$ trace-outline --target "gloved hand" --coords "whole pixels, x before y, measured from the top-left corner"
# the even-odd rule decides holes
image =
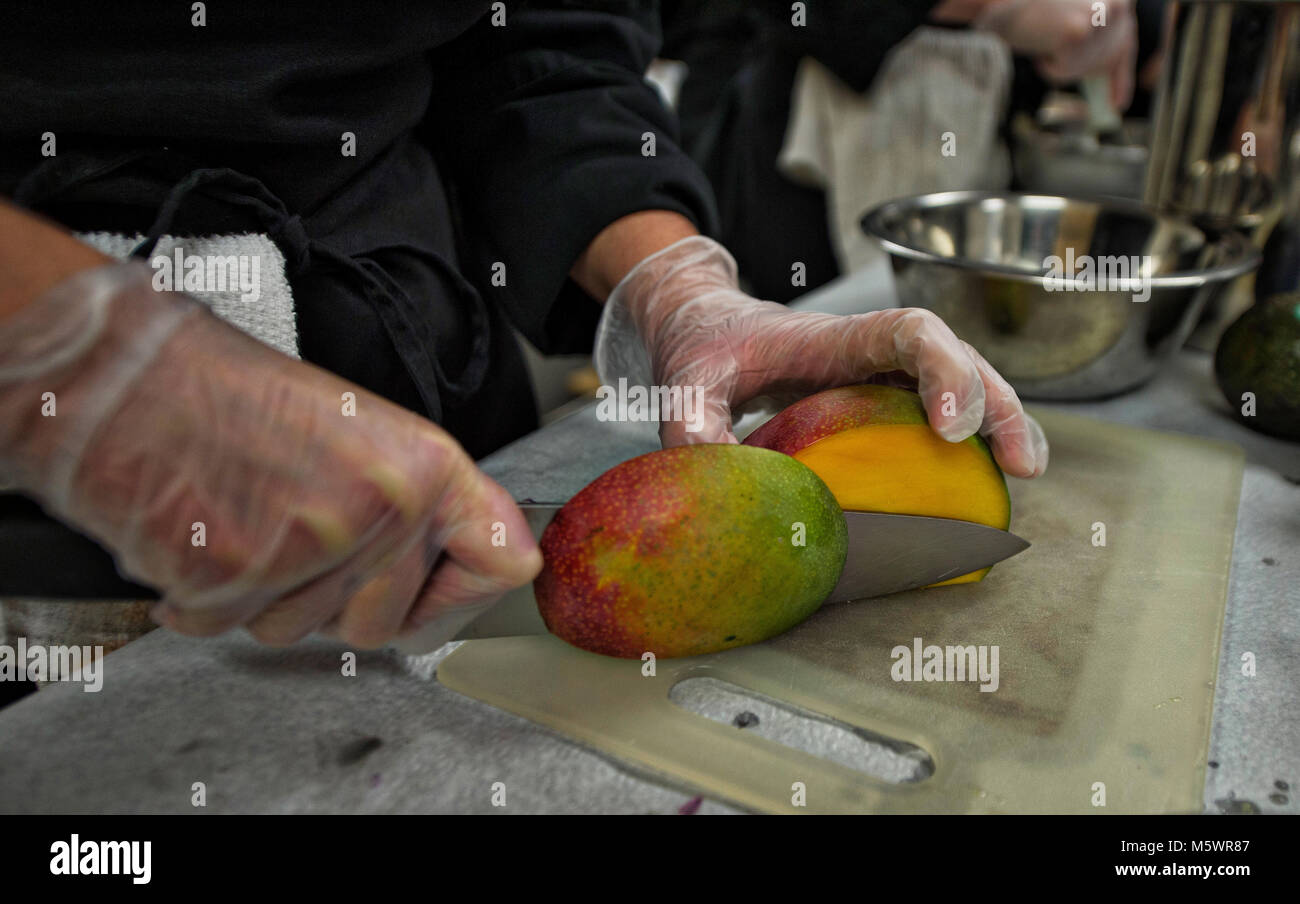
[[[288,644],[320,628],[360,647],[378,646],[399,633],[445,617],[448,636],[506,590],[530,581],[541,566],[541,555],[518,509],[501,487],[481,473],[460,447],[437,426],[311,365],[290,359],[225,324],[192,298],[153,292],[147,267],[130,262],[80,272],[0,323],[0,476],[109,547],[126,573],[163,591],[155,618],[183,633],[207,635],[242,624],[263,643]],[[355,415],[345,416],[345,393],[355,393]]]
[[[1038,58],[1037,67],[1044,78],[1057,83],[1075,82],[1090,76],[1106,75],[1110,77],[1111,103],[1120,112],[1132,102],[1137,54],[1137,29],[1132,0],[1102,0],[1105,7],[1105,25],[1094,25],[1095,0],[992,0],[974,20],[973,26],[999,34],[1015,52]]]
[[[1014,391],[977,352],[956,337],[936,315],[920,309],[897,309],[850,316],[795,312],[779,304],[755,300],[738,289],[735,259],[716,241],[696,235],[677,242],[641,262],[618,284],[609,298],[597,334],[595,361],[602,382],[611,386],[622,376],[631,385],[700,388],[704,421],[700,431],[691,433],[680,409],[661,414],[660,436],[664,446],[703,442],[737,442],[731,427],[732,408],[758,396],[797,390],[803,393],[905,373],[915,379],[932,427],[947,440],[957,442],[978,431],[987,438],[1001,467],[1020,477],[1038,476],[1047,468],[1048,446],[1041,428],[1024,411]]]

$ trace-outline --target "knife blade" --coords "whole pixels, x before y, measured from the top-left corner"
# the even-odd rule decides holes
[[[845,511],[848,550],[845,566],[826,603],[865,599],[922,587],[985,568],[1021,552],[1031,544],[1010,532],[980,524],[943,518],[853,511]],[[452,639],[461,640],[541,634],[548,633],[537,608],[531,584],[511,591],[456,632]],[[395,641],[397,649],[410,653],[427,653],[449,639],[446,625],[431,625]],[[535,538],[539,538],[562,504],[523,503],[519,506]]]

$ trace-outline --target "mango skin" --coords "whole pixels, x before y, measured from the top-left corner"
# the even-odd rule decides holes
[[[817,610],[838,581],[846,556],[847,532],[840,507],[824,483],[813,472],[790,457],[766,450],[731,444],[701,444],[652,452],[615,466],[572,498],[557,514],[540,539],[545,565],[533,585],[539,610],[548,630],[574,646],[603,655],[639,659],[648,651],[660,658],[692,656],[763,641],[794,626]],[[803,546],[797,545],[796,522],[803,524]]]
[[[1216,381],[1235,419],[1246,426],[1282,439],[1300,442],[1300,293],[1286,293],[1261,300],[1241,315],[1223,334],[1219,342],[1214,361]],[[1244,414],[1243,395],[1246,391],[1254,394],[1256,406],[1253,416]]]
[[[1008,529],[1010,521],[1010,502],[1005,479],[984,439],[976,434],[956,444],[949,444],[931,430],[920,396],[905,389],[881,385],[856,385],[822,391],[785,409],[745,439],[745,444],[765,447],[791,455],[817,472],[845,509],[952,518]],[[941,582],[945,585],[978,581],[988,574],[988,568]]]
[[[743,443],[793,455],[818,440],[852,428],[882,424],[915,424],[928,425],[928,418],[918,394],[899,388],[880,385],[853,385],[826,390],[807,397],[787,407],[748,436]]]

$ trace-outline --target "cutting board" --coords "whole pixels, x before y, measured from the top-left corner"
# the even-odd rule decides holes
[[[549,635],[468,641],[440,665],[437,679],[453,689],[538,722],[618,760],[747,809],[770,812],[1155,812],[1200,811],[1220,638],[1243,465],[1242,451],[1230,444],[1115,425],[1047,410],[1035,411],[1053,446],[1049,473],[1035,481],[1010,480],[1014,530],[1034,546],[994,568],[985,582],[907,592],[880,599],[826,606],[802,625],[763,644],[687,659],[658,661],[650,677],[645,663],[586,654]],[[933,771],[919,780],[895,783],[691,711],[669,700],[674,685],[699,676],[726,682],[864,737],[888,738],[928,753]],[[902,680],[902,648],[914,649],[919,644],[944,648],[944,667],[929,677],[960,678],[946,669],[946,647],[998,648],[998,688],[970,680]]]

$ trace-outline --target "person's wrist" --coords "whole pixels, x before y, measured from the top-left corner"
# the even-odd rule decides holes
[[[63,486],[72,475],[66,471],[80,455],[82,447],[184,321],[200,310],[200,304],[184,296],[171,296],[153,292],[147,267],[134,260],[90,268],[75,273],[0,322],[0,473],[0,479],[29,492]]]
[[[80,271],[110,263],[112,259],[76,239],[58,226],[0,199],[0,272],[6,277],[0,283],[0,324],[7,317],[39,298],[59,283]]]
[[[706,296],[722,293],[740,293],[736,261],[721,244],[706,236],[694,235],[683,238],[647,257],[628,273],[611,294],[610,303],[622,304],[634,318],[643,337],[652,342],[658,339],[659,328],[669,320],[675,311]]]
[[[584,251],[572,268],[570,275],[586,292],[598,301],[605,301],[616,287],[647,258],[686,237],[698,235],[698,230],[690,220],[676,212],[663,210],[648,210],[634,213],[620,218],[601,230]]]

